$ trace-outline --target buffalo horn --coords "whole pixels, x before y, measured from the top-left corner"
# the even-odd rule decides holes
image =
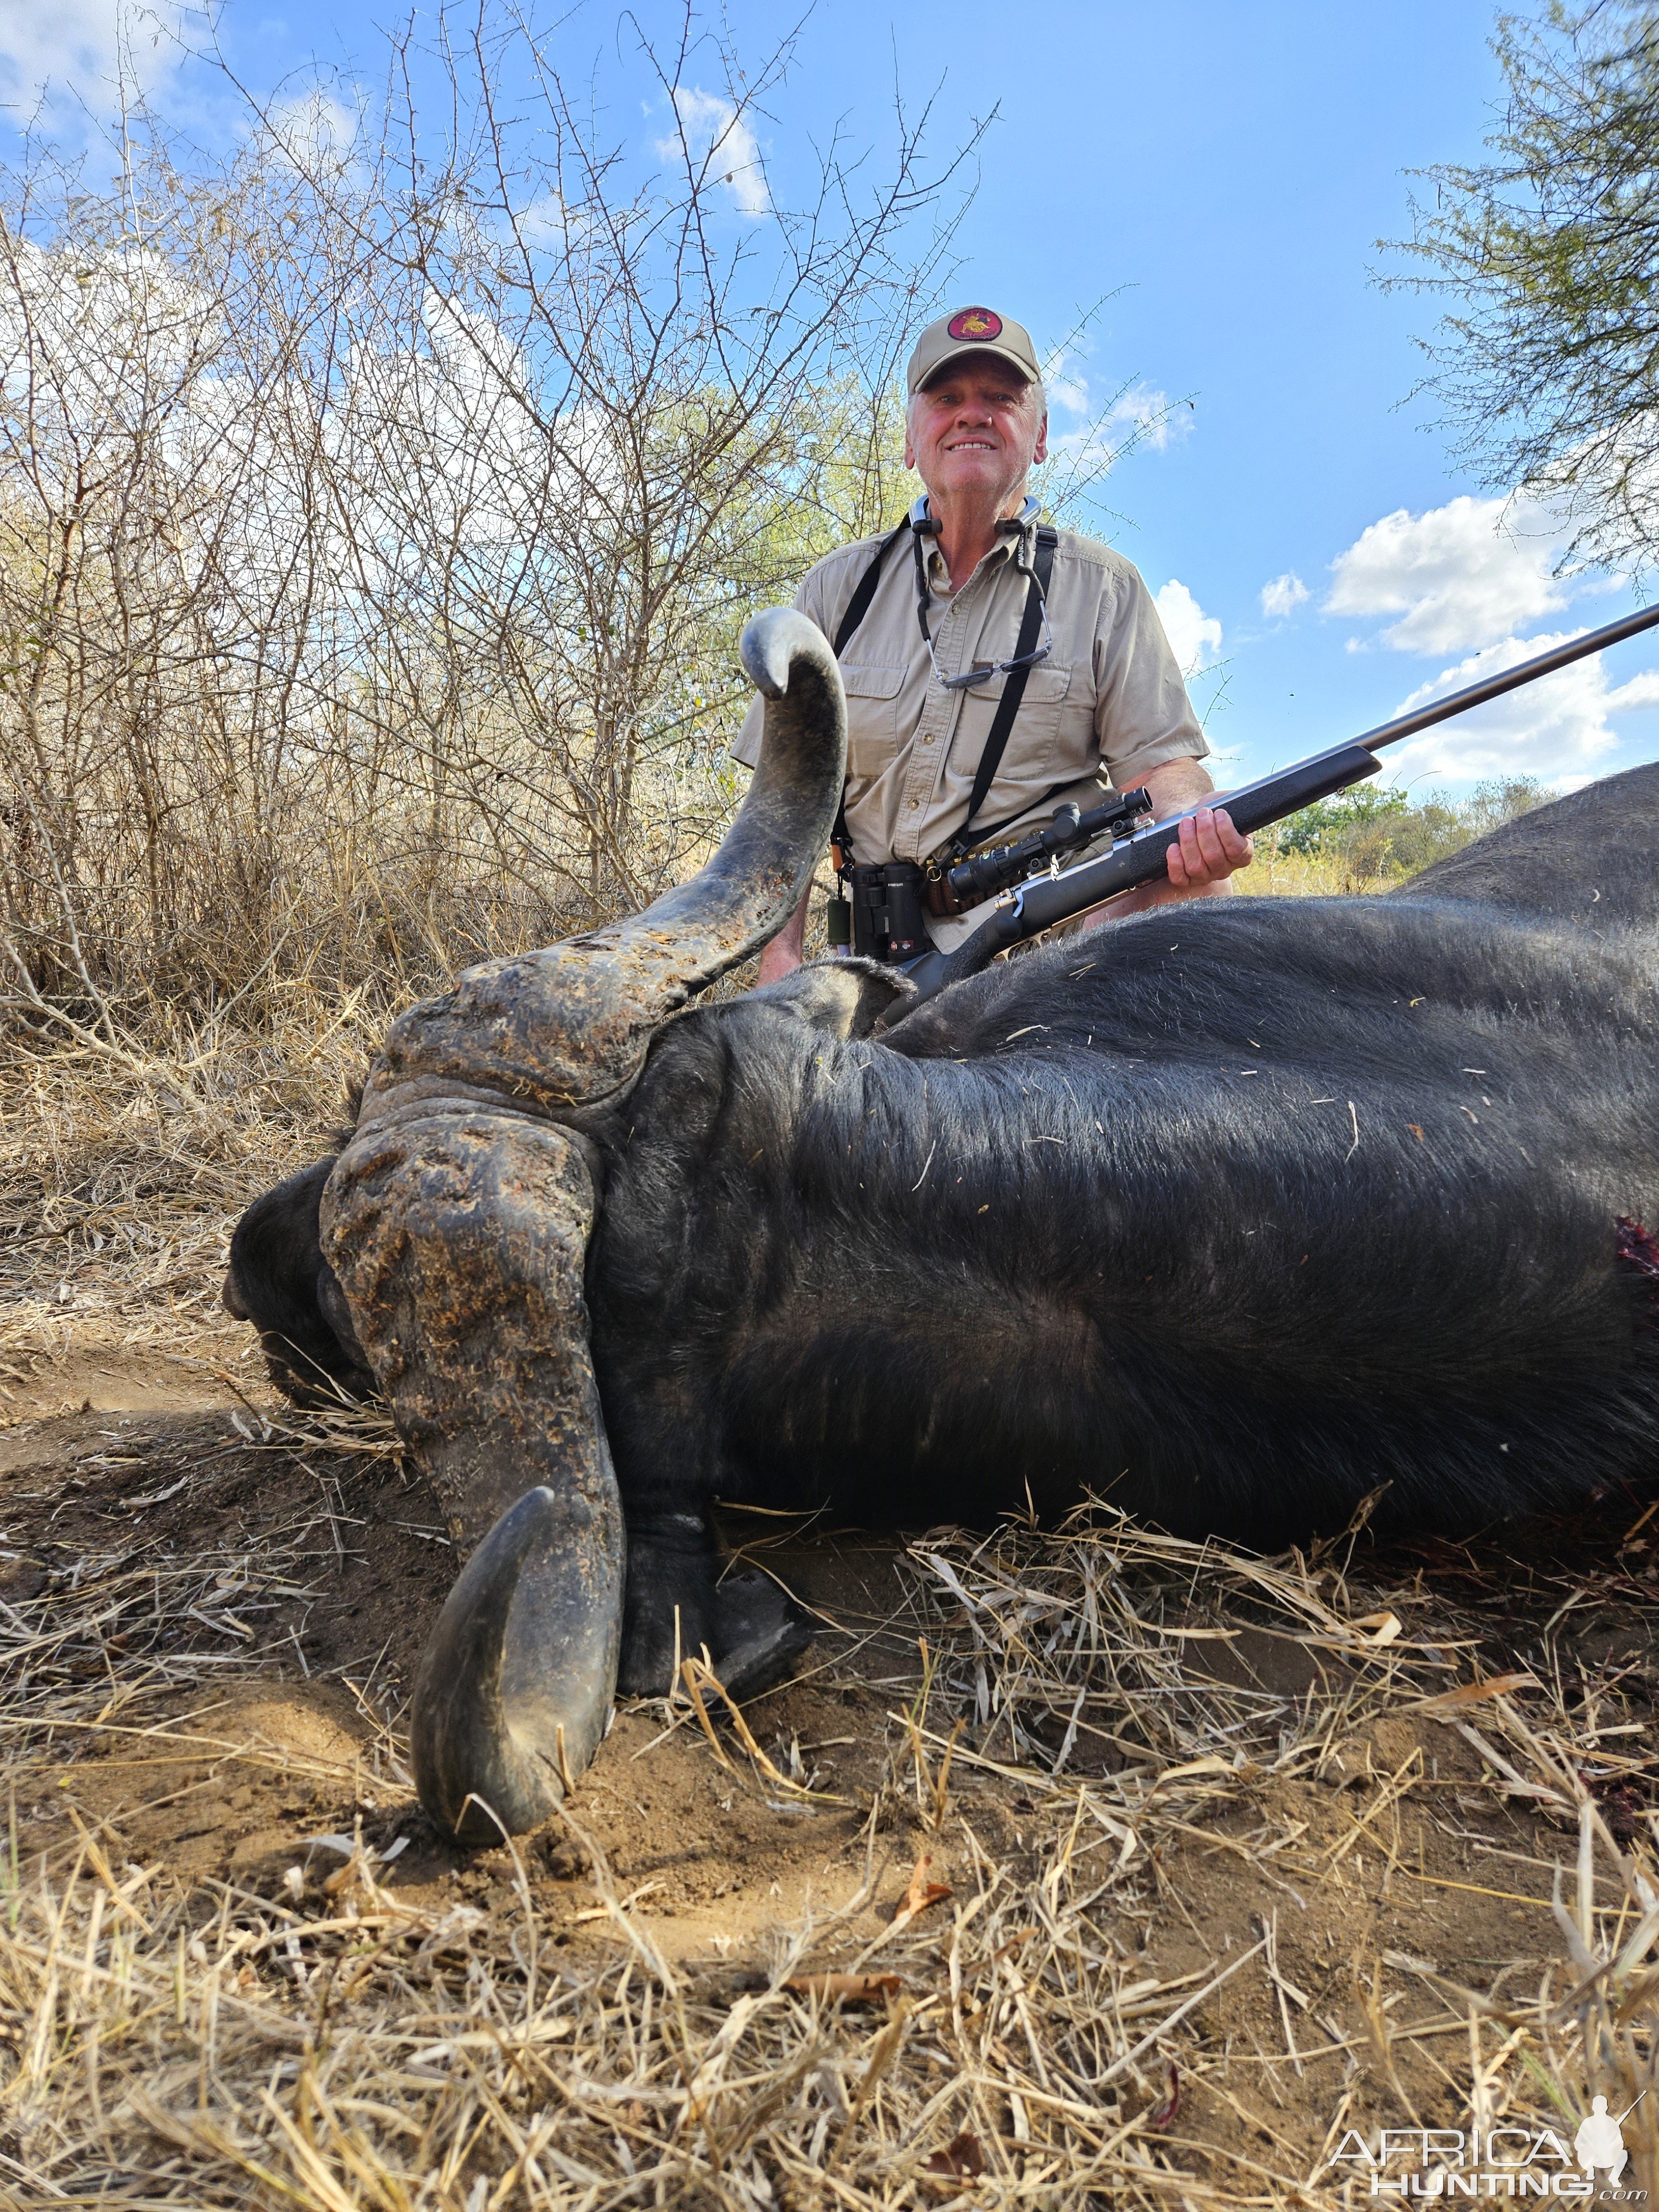
[[[536,1826],[589,1760],[610,1720],[621,1625],[624,1564],[622,1517],[588,1350],[582,1271],[595,1202],[586,1139],[560,1128],[623,1091],[641,1066],[652,1031],[668,1014],[774,934],[802,895],[832,823],[844,775],[845,713],[839,674],[823,635],[799,613],[775,609],[755,618],[741,641],[745,666],[767,700],[762,761],[732,829],[702,872],[639,915],[540,951],[482,964],[394,1024],[365,1095],[357,1129],[322,1195],[321,1248],[343,1286],[352,1326],[416,1459],[431,1480],[466,1565],[445,1606],[416,1676],[411,1729],[417,1789],[433,1817],[471,1841]]]
[[[469,1841],[533,1827],[556,1808],[567,1779],[586,1766],[610,1722],[620,1633],[624,1548],[620,1505],[589,1356],[582,1271],[595,1199],[580,1142],[541,1120],[477,1109],[403,1115],[358,1135],[337,1164],[323,1200],[323,1242],[401,1432],[432,1481],[454,1543],[470,1560],[445,1606],[417,1674],[410,1722],[416,1787],[429,1814]]]
[[[662,895],[639,915],[532,953],[484,963],[462,974],[453,990],[411,1010],[393,1024],[363,1104],[365,1121],[377,1117],[385,1095],[417,1081],[428,1090],[454,1083],[488,1088],[557,1118],[610,1097],[637,1074],[653,1030],[686,1000],[769,939],[801,898],[835,820],[845,767],[845,708],[839,673],[827,640],[805,616],[776,608],[754,617],[742,635],[744,665],[765,699],[763,756],[742,806],[718,850],[692,879]]]

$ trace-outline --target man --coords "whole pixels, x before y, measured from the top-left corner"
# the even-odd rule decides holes
[[[1024,327],[986,307],[967,307],[923,331],[908,362],[906,456],[927,490],[901,531],[844,548],[817,562],[804,580],[795,603],[836,643],[848,700],[848,747],[843,818],[853,863],[914,862],[936,884],[941,865],[1046,823],[1059,804],[1098,805],[1103,786],[1145,787],[1157,819],[1183,812],[1214,788],[1200,763],[1208,751],[1151,598],[1133,566],[1099,542],[1039,525],[1027,477],[1047,454],[1047,413],[1036,354]],[[1086,927],[1168,901],[1226,891],[1252,851],[1224,811],[1199,808],[1169,852],[1167,880],[1122,896],[1085,918]],[[775,981],[801,963],[806,901],[762,955],[760,981]],[[951,950],[988,909],[940,913],[933,890],[927,933],[937,946]],[[751,768],[759,759],[761,705],[755,702],[732,752]]]

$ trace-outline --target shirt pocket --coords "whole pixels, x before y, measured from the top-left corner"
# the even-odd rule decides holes
[[[842,665],[841,673],[847,704],[848,774],[872,781],[890,764],[897,746],[897,702],[908,675],[907,668],[866,665]]]
[[[1046,788],[1073,766],[1070,760],[1057,767],[1058,754],[1077,750],[1074,742],[1062,747],[1062,736],[1072,737],[1064,714],[1074,673],[1071,667],[1039,665],[1028,670],[1024,690],[990,791],[1014,804],[1030,791]],[[1012,673],[965,694],[961,722],[952,749],[952,770],[972,783],[1000,705],[1005,686],[1015,679]],[[1076,769],[1075,777],[1089,773],[1088,763]]]

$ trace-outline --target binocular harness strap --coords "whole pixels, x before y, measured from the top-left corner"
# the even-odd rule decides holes
[[[910,526],[908,518],[884,538],[857,583],[832,642],[832,650],[838,662],[845,647],[863,621],[872,601],[886,556]],[[831,834],[833,842],[845,860],[851,856],[845,809],[845,780]]]
[[[973,835],[972,825],[996,775],[1024,694],[1031,664],[1028,661],[1005,677],[1003,691],[975,772],[964,824],[957,841],[965,851]],[[1051,525],[1042,525],[1036,531],[1036,552],[1013,658],[1019,661],[1036,649],[1057,544],[1057,532]],[[978,832],[981,841],[995,832]],[[1010,821],[1028,810],[1023,806]]]
[[[952,842],[952,857],[959,858],[969,849],[970,828],[994,780],[1024,697],[1030,666],[1029,661],[1006,677],[1002,695],[976,769],[963,829]],[[1053,525],[1042,524],[1035,532],[1036,550],[1013,659],[1020,661],[1035,651],[1051,579],[1058,534]],[[838,660],[869,611],[889,552],[911,530],[919,569],[922,562],[921,537],[908,519],[882,540],[855,587],[833,640],[832,649]],[[844,786],[831,836],[844,861],[850,860]],[[981,844],[1031,808],[1024,805],[1006,819],[976,834]]]

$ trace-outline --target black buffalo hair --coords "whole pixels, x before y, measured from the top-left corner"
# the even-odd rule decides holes
[[[890,976],[830,964],[665,1024],[627,1096],[581,1118],[600,1201],[586,1274],[591,1349],[629,1534],[623,1686],[664,1688],[678,1651],[775,1633],[715,1593],[714,1500],[831,1512],[872,1525],[987,1524],[1010,1510],[1056,1514],[1089,1492],[1180,1534],[1218,1534],[1262,1547],[1340,1530],[1372,1492],[1382,1526],[1453,1532],[1581,1502],[1601,1486],[1651,1484],[1659,1459],[1659,766],[1608,781],[1528,817],[1383,898],[1190,901],[1019,955],[902,1015]],[[256,1322],[279,1379],[295,1389],[369,1387],[348,1310],[317,1242],[326,1160],[258,1200],[236,1231],[226,1303]]]
[[[916,1012],[883,1042],[827,1037],[743,1002],[684,1018],[663,1031],[613,1140],[609,1185],[589,1266],[594,1347],[608,1429],[623,1486],[650,1504],[717,1494],[898,1522],[983,1521],[1025,1500],[1053,1511],[1088,1487],[1171,1530],[1271,1543],[1341,1527],[1363,1497],[1383,1486],[1382,1522],[1447,1530],[1577,1500],[1595,1484],[1652,1471],[1659,1443],[1659,1359],[1648,1279],[1618,1251],[1618,1219],[1659,1220],[1659,1089],[1653,939],[1644,932],[1599,945],[1464,903],[1430,899],[1218,901],[1173,908],[1017,959]]]

